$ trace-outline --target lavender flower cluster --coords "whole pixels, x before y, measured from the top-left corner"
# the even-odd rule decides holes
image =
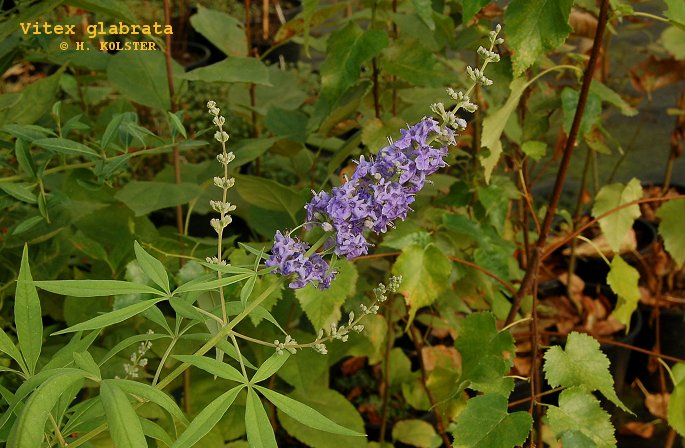
[[[397,219],[405,219],[416,194],[425,185],[427,177],[446,165],[444,159],[448,152],[447,145],[436,149],[430,143],[435,140],[454,144],[454,130],[442,126],[432,118],[425,118],[408,129],[401,130],[402,138],[379,151],[375,159],[367,160],[362,156],[357,162],[357,167],[351,178],[341,186],[335,188],[329,193],[323,191],[316,194],[306,206],[308,225],[319,224],[323,230],[335,234],[324,243],[324,249],[333,250],[336,255],[352,259],[368,253],[369,243],[364,234],[367,229],[376,234],[386,233]],[[288,285],[292,288],[300,288],[311,282],[321,289],[327,289],[335,275],[327,263],[319,254],[305,255],[310,246],[288,235],[282,235],[279,230],[276,234],[271,256],[265,264],[270,267],[276,266],[275,273],[287,276],[294,275],[294,280]]]

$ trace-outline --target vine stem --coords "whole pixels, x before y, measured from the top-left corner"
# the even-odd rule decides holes
[[[541,258],[541,253],[549,234],[559,201],[576,142],[589,93],[590,87],[599,56],[603,36],[606,26],[608,14],[608,0],[602,0],[599,15],[597,28],[589,61],[584,74],[578,103],[556,178],[553,191],[552,197],[543,222],[541,231],[536,242],[536,246],[532,252],[524,277],[518,290],[514,297],[511,308],[506,320],[507,325],[515,319],[524,296],[528,293],[536,280]]]

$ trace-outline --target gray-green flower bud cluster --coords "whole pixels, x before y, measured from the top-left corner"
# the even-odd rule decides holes
[[[222,190],[222,199],[219,201],[210,200],[210,205],[214,211],[220,214],[220,218],[214,218],[210,220],[210,224],[217,233],[218,237],[218,253],[216,257],[209,257],[205,260],[209,263],[225,265],[225,261],[221,257],[221,245],[223,230],[232,222],[232,218],[228,213],[235,210],[236,206],[227,201],[227,196],[228,190],[234,186],[235,179],[228,176],[228,165],[235,159],[235,155],[231,152],[227,152],[226,147],[226,143],[229,139],[229,134],[222,129],[226,122],[225,118],[220,115],[220,110],[214,101],[208,101],[207,106],[210,114],[214,116],[212,122],[218,129],[213,137],[222,144],[222,152],[217,155],[217,161],[223,166],[223,176],[213,178],[214,185]]]

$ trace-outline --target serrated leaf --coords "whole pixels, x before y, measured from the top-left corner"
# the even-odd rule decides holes
[[[39,297],[31,275],[28,257],[28,246],[24,245],[20,269],[17,281],[15,297],[14,312],[15,322],[20,350],[30,373],[33,374],[42,348],[43,328],[41,306]]]
[[[384,71],[401,79],[419,86],[436,86],[441,85],[441,78],[435,74],[440,72],[435,68],[438,61],[433,52],[421,45],[420,41],[413,39],[400,39],[394,41],[383,53],[383,66]]]
[[[671,200],[661,205],[656,214],[661,220],[658,227],[659,235],[663,238],[665,249],[674,260],[677,266],[682,267],[685,263],[685,232],[683,232],[683,223],[685,223],[685,200]]]
[[[527,412],[521,411],[510,414],[507,413],[507,400],[504,396],[497,394],[488,394],[474,397],[468,400],[465,408],[457,418],[453,434],[455,438],[453,448],[513,448],[524,443],[527,438],[532,426],[532,418]]]
[[[571,332],[568,336],[565,349],[558,346],[554,346],[547,350],[544,356],[545,361],[543,369],[548,383],[553,387],[563,386],[568,387],[580,386],[589,391],[597,390],[616,405],[627,412],[631,412],[619,399],[614,390],[613,379],[609,370],[610,361],[600,349],[599,343],[591,336],[583,333]]]
[[[466,23],[470,21],[482,8],[493,0],[463,0],[463,22]]]
[[[536,161],[540,159],[545,156],[547,148],[547,143],[540,141],[525,141],[521,147],[522,152],[532,159]]]
[[[69,139],[59,138],[41,138],[33,141],[33,144],[58,154],[84,156],[92,158],[99,158],[100,156],[96,151],[87,146]]]
[[[484,312],[471,314],[463,320],[461,330],[455,344],[462,357],[462,374],[460,379],[461,383],[469,381],[469,388],[487,393],[500,390],[501,380],[511,367],[515,350],[514,339],[508,331],[503,332],[497,331],[495,315]]]
[[[514,50],[513,59],[514,76],[518,76],[534,63],[540,55],[558,47],[564,42],[572,30],[568,22],[573,0],[512,0],[507,7],[504,18],[507,44]]]
[[[664,0],[667,6],[667,10],[663,14],[670,20],[675,23],[681,26],[685,26],[685,5],[682,1],[678,0]]]
[[[345,301],[356,293],[356,286],[358,275],[355,265],[345,260],[341,260],[336,263],[335,268],[338,272],[335,281],[331,282],[331,287],[322,291],[310,284],[300,289],[295,290],[295,295],[307,317],[317,331],[320,329],[330,329],[330,324],[339,322],[341,315],[340,308]]]
[[[103,380],[100,386],[100,396],[103,403],[109,430],[115,448],[139,448],[147,445],[142,427],[139,419],[131,404],[123,391],[116,385],[115,380]]]
[[[246,380],[240,372],[232,366],[218,360],[198,355],[175,355],[172,357],[182,362],[190,364],[213,375],[233,381],[244,383]]]
[[[676,383],[669,399],[668,412],[668,424],[675,429],[681,436],[685,437],[685,364],[680,363],[673,366],[672,371]]]
[[[614,209],[621,205],[640,199],[643,194],[643,190],[639,180],[634,178],[625,185],[618,183],[606,185],[600,189],[596,196],[592,211],[593,217],[597,217]],[[599,221],[602,232],[606,236],[608,244],[615,253],[619,253],[621,244],[626,234],[632,228],[634,220],[640,216],[639,205],[635,204],[612,213]]]
[[[223,416],[235,400],[238,394],[244,387],[244,385],[239,385],[221,395],[204,408],[192,421],[185,430],[178,438],[171,448],[185,448],[194,446],[200,440],[214,427]]]
[[[487,156],[480,155],[479,158],[484,169],[485,179],[487,183],[489,183],[491,175],[503,151],[502,148],[501,137],[507,122],[519,103],[521,96],[530,83],[524,78],[516,78],[509,84],[510,95],[505,104],[493,113],[487,116],[483,121],[483,125],[481,141],[481,148],[488,148],[490,152]]]
[[[324,416],[312,408],[296,400],[276,392],[260,386],[255,386],[261,393],[281,411],[303,424],[312,428],[334,434],[346,436],[364,436],[364,434],[344,427]]]
[[[595,93],[589,93],[578,131],[578,136],[584,136],[590,132],[594,125],[598,123],[601,113],[601,100]],[[576,111],[579,99],[579,92],[566,86],[562,91],[561,95],[563,115],[563,129],[568,134],[572,125]]]
[[[248,388],[247,401],[246,399],[245,422],[248,443],[252,446],[262,448],[277,448],[274,432],[263,405],[259,397],[253,389]]]
[[[287,212],[292,219],[294,223],[297,222],[296,215],[302,208],[305,202],[302,195],[290,188],[275,181],[255,176],[247,175],[236,176],[236,181],[235,188],[243,199],[251,204],[268,210],[281,211]]]
[[[37,387],[22,409],[14,425],[6,446],[21,448],[40,447],[44,438],[43,429],[46,424],[50,412],[64,393],[78,381],[85,377],[85,372],[70,369],[66,372],[58,372],[46,371],[42,378],[32,377],[44,381]],[[15,397],[16,401],[23,398],[18,391]],[[10,416],[13,412],[11,408],[6,411],[6,416]]]
[[[327,388],[315,387],[306,392],[297,389],[289,394],[290,398],[304,404],[320,413],[328,419],[361,434],[364,430],[364,423],[359,413],[352,404],[342,395],[338,392]],[[329,434],[300,423],[282,410],[278,408],[278,417],[285,430],[291,435],[305,444],[314,448],[336,448],[340,447],[351,448],[363,448],[367,446],[365,438],[356,436],[348,436],[338,435],[332,438]]]
[[[590,393],[581,387],[574,387],[562,391],[559,397],[559,407],[549,406],[547,412],[549,424],[557,439],[562,440],[565,448],[581,447],[612,448],[616,447],[616,440],[614,436],[614,429],[608,413],[601,408],[598,400]]]
[[[641,295],[638,285],[640,275],[637,269],[625,262],[619,255],[615,255],[612,260],[609,272],[607,276],[607,282],[613,292],[617,294],[619,300],[612,314],[615,317],[621,322],[626,325],[626,333],[629,333],[631,316],[637,307]]]
[[[79,331],[83,331],[103,328],[123,321],[141,313],[164,298],[157,298],[143,301],[98,316],[62,330],[52,333],[52,335],[56,335]]]
[[[434,426],[424,420],[412,419],[410,420],[400,420],[393,426],[392,433],[393,439],[406,444],[422,448],[439,448],[442,444],[442,439],[436,432]]]
[[[155,387],[141,382],[123,379],[110,380],[114,382],[123,391],[137,397],[143,398],[158,405],[179,421],[187,425],[188,423],[186,418],[174,400],[162,391]]]
[[[448,281],[452,268],[452,264],[442,252],[434,245],[423,247],[413,245],[405,247],[392,268],[393,275],[401,275],[403,280],[399,291],[404,297],[409,309],[409,322],[411,322],[419,308],[431,305],[447,287]]]
[[[161,262],[143,249],[136,240],[134,243],[134,249],[139,266],[148,277],[156,284],[162,288],[165,292],[170,293],[169,279],[166,270]]]

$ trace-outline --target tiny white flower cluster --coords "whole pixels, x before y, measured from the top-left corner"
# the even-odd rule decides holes
[[[126,375],[126,378],[138,378],[140,373],[140,368],[146,367],[148,363],[148,359],[144,356],[152,346],[152,341],[141,342],[137,350],[131,354],[130,359],[131,362],[123,364],[124,371]],[[153,334],[153,330],[148,330],[147,334]]]
[[[224,229],[232,222],[232,218],[228,213],[235,210],[236,206],[227,201],[227,191],[234,186],[235,179],[228,176],[228,165],[235,159],[235,155],[231,152],[227,152],[226,147],[226,143],[229,139],[229,134],[222,129],[226,122],[225,118],[219,114],[220,110],[214,101],[208,101],[207,106],[210,114],[214,116],[212,122],[218,129],[213,137],[222,144],[222,152],[217,155],[217,160],[223,167],[224,176],[213,178],[214,185],[222,190],[222,200],[218,201],[213,200],[209,202],[213,210],[220,214],[220,218],[214,218],[210,220],[210,224],[219,236],[220,242]],[[215,257],[207,257],[206,261],[213,264],[226,265],[225,261],[221,259],[220,254]],[[219,242],[219,249],[222,246]]]
[[[447,92],[450,97],[456,101],[456,105],[450,110],[446,110],[443,103],[436,103],[431,105],[431,111],[441,118],[440,133],[437,138],[440,141],[445,144],[455,144],[454,131],[458,132],[463,131],[466,127],[466,121],[458,116],[457,112],[461,109],[471,113],[477,110],[478,106],[470,101],[469,94],[476,85],[490,86],[494,82],[486,77],[484,73],[487,65],[492,62],[500,62],[500,55],[493,50],[495,46],[505,41],[497,36],[501,30],[501,25],[498,24],[495,29],[489,33],[490,49],[480,46],[477,51],[483,60],[482,68],[475,68],[467,66],[466,70],[472,81],[472,85],[466,92],[458,91],[448,87]]]
[[[295,354],[298,347],[299,349],[298,343],[290,335],[286,335],[284,342],[280,343],[278,339],[273,342],[276,348],[276,352],[280,355],[284,354],[284,350],[288,350],[291,354]]]

